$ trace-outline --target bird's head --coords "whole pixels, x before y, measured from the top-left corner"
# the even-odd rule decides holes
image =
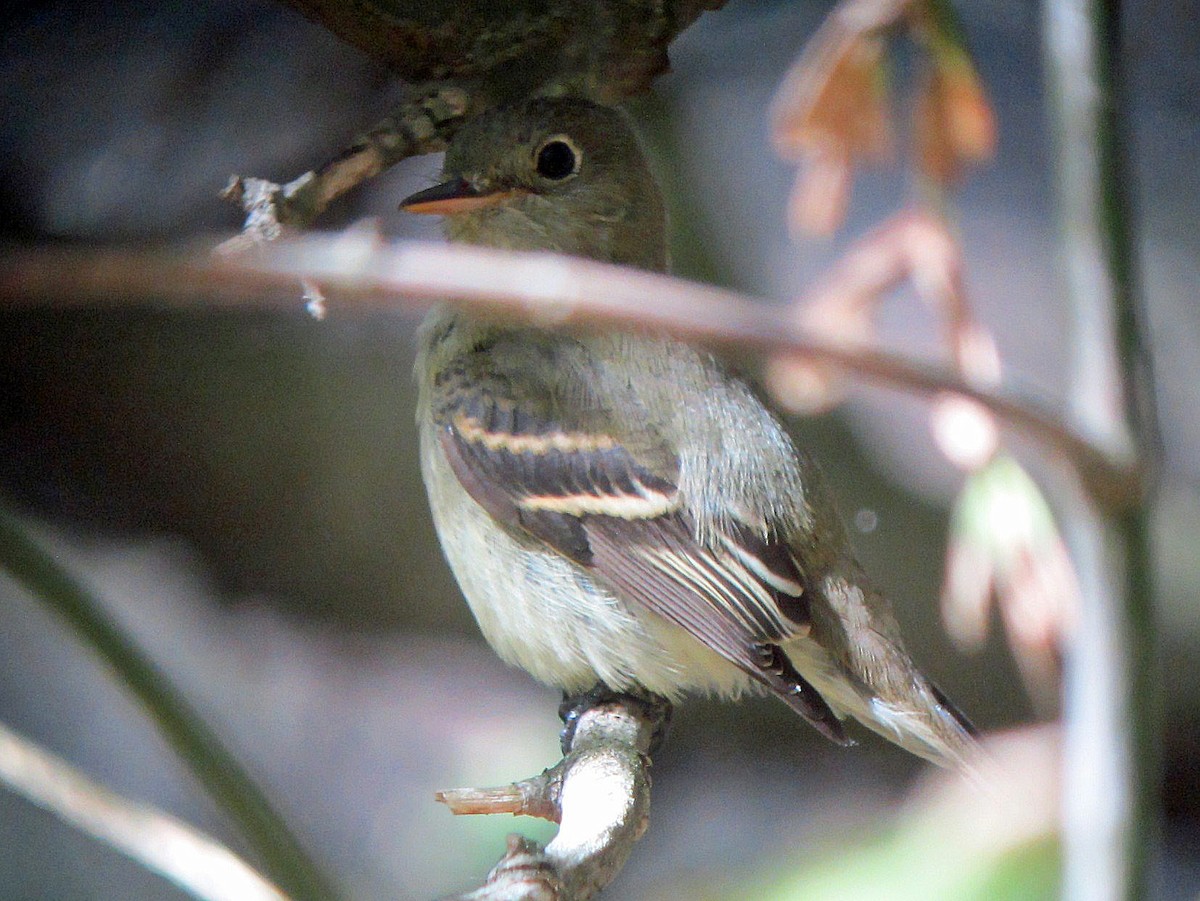
[[[519,250],[546,250],[656,270],[665,269],[665,215],[661,196],[636,136],[622,112],[578,99],[542,99],[489,109],[462,127],[445,154],[442,183],[406,198],[400,208],[409,212],[444,215],[447,236],[455,241]]]

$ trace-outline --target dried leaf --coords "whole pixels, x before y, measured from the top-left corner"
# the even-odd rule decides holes
[[[948,51],[934,55],[934,64],[927,74],[918,96],[914,126],[918,163],[922,173],[940,185],[949,186],[959,182],[967,166],[989,160],[994,155],[997,139],[994,115],[980,81],[967,57],[961,53]]]
[[[778,152],[784,157],[794,159],[808,152],[830,148],[851,157],[884,158],[891,150],[891,132],[887,108],[886,78],[883,68],[885,42],[879,35],[847,33],[840,28],[841,20],[834,16],[813,39],[777,93],[774,108],[772,136]]]
[[[922,173],[939,185],[948,186],[958,181],[968,166],[989,160],[995,154],[997,135],[994,113],[972,60],[961,25],[947,0],[919,0],[908,9],[911,31],[927,52],[928,64],[916,105],[914,129],[918,165]]]
[[[844,220],[852,181],[852,166],[848,156],[836,149],[813,149],[805,163],[799,170],[789,199],[788,212],[789,226],[795,235],[831,236]]]
[[[897,22],[908,0],[843,0],[812,38],[775,95],[772,116],[772,140],[777,152],[785,159],[807,161],[807,167],[797,179],[789,208],[789,221],[795,231],[819,235],[831,234],[843,221],[854,163],[863,160],[881,160],[891,157],[893,141],[888,105],[885,28]]]

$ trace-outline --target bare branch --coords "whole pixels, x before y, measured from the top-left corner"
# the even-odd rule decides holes
[[[284,894],[225,846],[188,825],[152,807],[127,800],[97,784],[58,757],[0,724],[0,780],[30,801],[54,813],[64,821],[119,850],[151,870],[159,873],[200,901],[287,901]]]
[[[657,274],[577,258],[427,242],[384,243],[376,234],[352,231],[338,236],[307,235],[271,245],[251,255],[214,260],[199,254],[174,255],[152,252],[47,250],[10,252],[0,257],[0,298],[10,305],[50,300],[59,305],[128,305],[136,298],[185,307],[299,308],[300,280],[317,283],[337,293],[327,298],[329,312],[353,310],[420,310],[447,299],[549,326],[628,327],[658,329],[690,340],[808,357],[837,368],[863,381],[928,397],[949,391],[974,399],[1010,425],[1019,428],[1074,465],[1091,495],[1107,508],[1122,510],[1141,499],[1141,475],[1128,448],[1091,442],[1070,429],[1059,414],[1015,392],[984,389],[945,369],[892,354],[818,338],[760,299]]]
[[[524,814],[536,809],[561,824],[557,836],[543,849],[519,836],[511,836],[505,855],[487,876],[484,885],[455,901],[581,901],[594,896],[617,876],[648,823],[650,782],[648,772],[650,747],[661,725],[662,708],[610,697],[582,712],[576,722],[571,748],[560,763],[539,776],[504,789],[464,790],[442,793],[439,798],[504,799],[530,809],[509,811]],[[493,807],[454,812],[501,812]]]
[[[221,245],[224,252],[240,252],[254,245],[278,239],[288,227],[303,229],[312,223],[334,199],[406,157],[444,150],[449,138],[465,118],[487,104],[475,88],[437,81],[411,86],[405,101],[392,114],[362,136],[347,149],[315,171],[309,171],[283,185],[258,178],[233,177],[221,196],[241,206],[246,215],[242,233]]]

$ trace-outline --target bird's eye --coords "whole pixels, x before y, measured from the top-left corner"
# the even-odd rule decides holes
[[[578,172],[582,154],[563,136],[556,136],[544,142],[537,151],[535,164],[537,173],[546,179],[561,180]]]

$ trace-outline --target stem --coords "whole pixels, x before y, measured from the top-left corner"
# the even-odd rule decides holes
[[[305,235],[272,243],[258,254],[213,260],[207,257],[131,251],[38,250],[0,254],[0,298],[12,307],[51,300],[60,307],[95,305],[127,307],[136,299],[152,299],[160,305],[211,310],[235,307],[300,311],[300,283],[314,283],[332,291],[326,302],[331,315],[351,308],[357,312],[419,310],[447,299],[544,325],[654,329],[691,341],[811,358],[866,382],[927,396],[948,392],[971,398],[1070,462],[1080,474],[1088,492],[1107,508],[1119,509],[1142,498],[1141,478],[1127,445],[1114,446],[1086,438],[1064,424],[1062,415],[1015,392],[984,389],[943,368],[862,346],[854,346],[813,335],[759,299],[666,276],[600,262],[545,253],[514,252],[474,246],[416,242],[384,243],[373,234],[348,232],[338,236]]]
[[[67,622],[87,645],[104,659],[151,715],[164,736],[222,808],[232,817],[263,861],[265,872],[283,891],[296,900],[329,901],[338,896],[252,780],[156,666],[110,620],[101,601],[84,586],[6,510],[0,508],[0,566],[34,596]]]
[[[63,760],[0,724],[0,781],[29,800],[168,879],[197,901],[288,901],[281,892],[222,844],[157,809],[122,798],[90,779]]]
[[[1088,501],[1066,527],[1079,564],[1084,608],[1068,655],[1065,687],[1064,896],[1072,901],[1148,898],[1148,864],[1156,830],[1158,689],[1156,675],[1148,506],[1144,503],[1121,510],[1100,510]],[[1063,244],[1075,331],[1070,401],[1074,421],[1083,435],[1106,446],[1128,446],[1144,464],[1155,442],[1148,361],[1135,293],[1134,252],[1119,115],[1119,0],[1047,0],[1045,10],[1047,76],[1056,135],[1055,160],[1063,233]]]

